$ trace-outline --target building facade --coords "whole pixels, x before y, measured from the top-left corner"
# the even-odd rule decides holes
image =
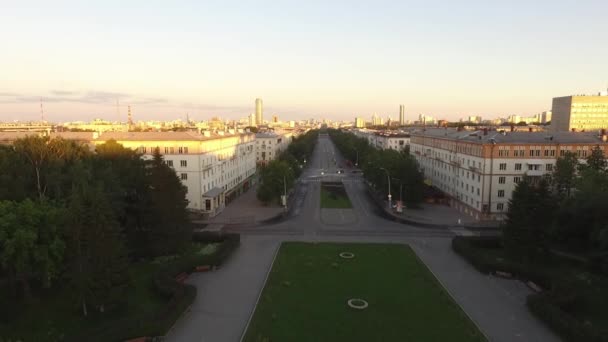
[[[258,98],[255,101],[255,121],[256,125],[262,125],[263,123],[263,104],[262,99]]]
[[[92,144],[97,145],[113,140],[127,148],[133,149],[142,154],[143,159],[151,159],[155,149],[158,148],[163,157],[166,164],[173,168],[187,189],[188,208],[212,217],[220,213],[225,206],[226,202],[251,186],[256,169],[254,147],[256,136],[252,133],[244,133],[226,134],[222,132],[214,134],[210,133],[200,134],[193,132],[105,132],[92,140]]]
[[[525,175],[535,180],[553,171],[556,159],[567,151],[575,152],[581,160],[587,157],[595,146],[600,146],[606,155],[608,151],[606,136],[600,136],[594,133],[559,132],[555,133],[536,132],[459,131],[443,129],[427,129],[412,132],[410,153],[416,158],[427,182],[445,193],[450,204],[465,214],[479,220],[484,219],[501,220],[505,218],[511,195],[517,184]]]
[[[569,96],[553,98],[551,116],[551,123],[548,129],[553,132],[566,131],[599,131],[597,130],[608,128],[608,96],[596,95],[598,96]]]
[[[399,116],[399,124],[400,126],[404,126],[405,124],[405,107],[404,105],[400,105]]]
[[[292,140],[292,133],[289,132],[278,134],[274,132],[261,132],[255,134],[255,153],[256,163],[259,165],[265,165],[269,162],[277,158],[282,152],[286,150],[289,144]]]

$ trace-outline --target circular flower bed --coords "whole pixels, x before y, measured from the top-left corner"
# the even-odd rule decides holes
[[[347,302],[348,306],[354,309],[362,310],[367,308],[368,306],[368,302],[362,299],[354,298],[353,299],[349,299]]]
[[[354,258],[355,255],[353,253],[349,252],[342,252],[338,255],[342,258],[346,259],[350,259]]]

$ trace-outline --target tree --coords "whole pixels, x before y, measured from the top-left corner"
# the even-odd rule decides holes
[[[531,261],[542,252],[545,247],[547,239],[546,236],[550,227],[550,221],[546,218],[548,213],[552,213],[555,208],[555,202],[549,190],[547,182],[542,179],[534,185],[529,177],[525,177],[514,190],[509,205],[506,223],[504,227],[503,236],[504,245],[507,252],[512,258],[520,260]]]
[[[572,152],[568,151],[562,156],[557,159],[552,177],[553,181],[553,185],[557,193],[563,195],[565,194],[569,197],[571,193],[571,190],[574,185],[575,178],[578,165],[578,160],[576,154]]]
[[[175,253],[190,240],[190,228],[187,208],[188,202],[186,198],[187,188],[183,185],[173,169],[166,165],[158,149],[156,149],[153,154],[153,158],[149,163],[150,193],[151,206],[155,215],[151,216],[154,220],[149,223],[151,228],[149,245],[152,255],[162,255]]]
[[[597,144],[592,150],[590,155],[589,156],[586,161],[586,166],[592,169],[599,171],[603,171],[606,169],[607,163],[602,150]]]
[[[102,313],[112,309],[125,301],[124,295],[129,284],[127,252],[124,246],[124,238],[117,223],[114,219],[112,209],[99,184],[90,185],[92,180],[85,177],[75,182],[69,204],[70,217],[68,221],[69,265],[68,277],[74,294],[82,309],[83,315],[87,317],[90,305]]]
[[[264,203],[268,203],[273,200],[280,201],[281,195],[283,195],[286,189],[290,189],[293,185],[295,177],[293,171],[287,162],[279,160],[273,160],[264,167],[261,171],[261,183],[258,188],[258,199]]]
[[[157,214],[152,206],[150,177],[145,162],[138,153],[119,144],[113,140],[109,140],[104,144],[98,145],[92,161],[93,165],[92,171],[94,179],[100,182],[112,205],[115,218],[123,229],[127,239],[128,248],[132,257],[137,258],[146,256],[150,250],[148,242],[152,224],[157,220]]]
[[[46,287],[50,287],[53,280],[57,277],[63,260],[65,245],[60,229],[63,213],[61,209],[46,202],[38,203],[27,199],[21,202],[0,201],[0,263],[7,272],[12,283],[18,282],[22,284],[23,295],[26,299],[30,299],[30,287],[29,283],[32,278],[39,279]]]

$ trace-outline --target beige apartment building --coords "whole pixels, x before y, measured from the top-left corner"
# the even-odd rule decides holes
[[[411,147],[410,153],[416,158],[427,182],[445,193],[450,205],[467,215],[479,220],[487,219],[498,220],[504,219],[512,193],[519,181],[526,175],[537,179],[552,172],[557,158],[567,151],[576,153],[580,159],[585,159],[596,145],[604,150],[604,154],[608,156],[608,144],[605,137],[593,132],[528,132],[462,131],[443,129],[427,129],[412,132],[410,141]]]
[[[559,97],[553,98],[551,123],[549,130],[553,132],[566,131],[575,131],[579,132],[586,131],[596,131],[608,128],[608,96],[599,94],[594,96],[588,95]]]
[[[145,159],[151,159],[156,147],[160,151],[166,164],[174,170],[187,190],[188,209],[213,217],[221,212],[229,200],[253,185],[256,168],[256,161],[254,147],[256,135],[252,133],[226,132],[205,132],[201,134],[197,132],[171,132],[105,132],[100,134],[96,132],[0,132],[0,144],[11,144],[16,140],[32,135],[42,135],[72,140],[89,146],[93,151],[95,146],[113,140],[127,148],[135,150]]]

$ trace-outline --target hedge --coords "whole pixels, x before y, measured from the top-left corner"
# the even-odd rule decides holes
[[[564,275],[540,268],[536,265],[531,265],[512,262],[503,258],[499,259],[489,256],[483,249],[497,249],[502,248],[500,237],[467,237],[457,236],[452,241],[452,247],[455,252],[460,255],[473,265],[479,271],[486,274],[498,271],[508,272],[525,281],[531,280],[549,291],[533,294],[527,297],[527,305],[532,312],[543,321],[563,339],[568,342],[608,342],[608,337],[603,334],[593,327],[582,323],[575,317],[568,313],[568,310],[575,306],[579,298],[575,288]]]
[[[198,242],[221,243],[212,255],[185,255],[168,264],[161,266],[154,276],[152,286],[160,296],[168,299],[167,303],[159,311],[134,317],[130,317],[117,321],[111,322],[72,339],[76,341],[120,341],[141,336],[162,336],[169,330],[180,316],[193,302],[198,291],[194,286],[177,282],[174,277],[181,273],[191,273],[196,266],[203,265],[220,266],[240,244],[240,234],[229,234],[202,232],[193,233],[192,240]]]
[[[527,297],[527,305],[532,312],[541,319],[565,341],[570,342],[578,342],[582,341],[591,342],[608,342],[608,336],[602,334],[592,327],[584,324],[579,321],[574,317],[566,312],[559,306],[555,304],[556,299],[551,297],[551,295],[546,293],[533,294]]]
[[[493,258],[484,253],[482,249],[497,249],[502,248],[501,237],[470,237],[458,236],[452,239],[452,247],[455,252],[463,257],[479,271],[486,274],[494,273],[498,271],[510,273],[519,278],[532,281],[545,289],[551,288],[553,281],[553,277],[550,272],[538,268],[533,265],[511,262],[505,258],[499,259]]]

